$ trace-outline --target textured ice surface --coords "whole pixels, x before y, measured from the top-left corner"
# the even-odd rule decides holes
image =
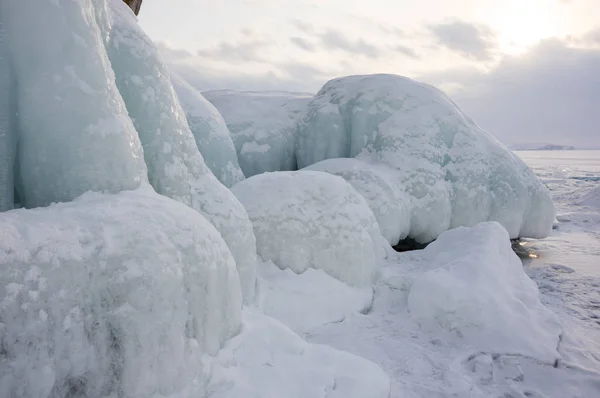
[[[385,255],[383,248],[384,242],[373,214],[364,198],[348,183],[341,178],[327,173],[311,171],[265,173],[251,177],[234,186],[232,190],[244,206],[253,224],[257,242],[258,253],[264,261],[272,260],[278,267],[300,273],[310,268],[321,269],[332,276],[353,286],[371,286],[377,268]]]
[[[0,396],[17,398],[82,396],[93,397],[120,395],[130,397],[194,396],[185,394],[203,379],[201,355],[205,353],[216,354],[223,342],[239,331],[241,312],[241,290],[233,257],[219,233],[198,213],[186,206],[156,193],[148,187],[113,195],[86,194],[72,202],[29,210],[23,209],[0,213]]]
[[[4,27],[2,20],[2,10],[0,6],[0,212],[12,209],[14,204],[14,183],[13,176],[14,164],[16,157],[16,137],[14,133],[14,128],[11,124],[11,105],[13,98],[9,98],[11,91],[11,76],[10,65]]]
[[[322,161],[309,166],[305,170],[323,171],[340,176],[350,183],[367,201],[376,217],[383,235],[392,246],[397,244],[399,240],[403,239],[409,234],[412,207],[411,198],[395,176],[394,170],[384,165],[368,163],[359,159],[349,158],[335,158]]]
[[[109,0],[108,13],[110,20],[107,49],[116,77],[117,84],[136,127],[143,146],[150,182],[157,192],[186,204],[201,213],[219,230],[236,260],[245,300],[249,302],[254,297],[256,265],[256,245],[251,224],[243,207],[231,192],[219,182],[206,165],[190,129],[171,83],[168,70],[162,61],[154,44],[138,25],[134,15],[124,2],[117,0]]]
[[[323,345],[309,344],[278,321],[256,312],[244,311],[242,332],[226,344],[219,356],[213,372],[213,379],[208,389],[210,398],[357,398],[388,398],[390,393],[390,379],[376,364],[354,355]]]
[[[56,201],[69,201],[88,190],[117,192],[138,187],[147,178],[141,145],[118,90],[94,15],[94,10],[90,0],[65,2],[61,8],[51,1],[32,0],[2,2],[2,18],[6,30],[15,78],[18,82],[16,92],[19,132],[20,199],[26,207],[44,206]]]
[[[588,191],[583,195],[579,202],[579,204],[583,205],[584,206],[596,207],[600,207],[600,187],[598,187]]]
[[[305,108],[312,95],[308,94],[277,92],[242,92],[227,90],[221,91],[210,91],[202,94],[216,107],[223,116],[231,133],[238,155],[240,165],[246,177],[266,172],[295,170],[297,168],[294,148],[296,124],[297,117]]]
[[[510,236],[545,237],[550,232],[554,218],[554,208],[548,192],[526,165],[492,136],[481,129],[446,96],[433,87],[394,75],[371,75],[340,78],[328,82],[310,103],[303,119],[299,124],[297,136],[297,161],[300,168],[329,158],[362,157],[372,162],[383,163],[395,169],[398,182],[404,185],[414,200],[409,236],[423,242],[433,240],[443,231],[461,225],[470,226],[482,221],[499,221],[508,231]]]
[[[423,252],[427,272],[417,278],[411,288],[408,298],[408,309],[426,328],[433,323],[457,334],[469,345],[481,351],[493,353],[508,353],[530,357],[552,364],[559,356],[557,349],[562,329],[556,317],[540,301],[538,286],[524,272],[521,261],[512,250],[507,232],[501,225],[495,222],[480,224],[470,229],[461,227],[445,232]],[[467,246],[478,249],[465,251]]]
[[[239,166],[237,156],[229,130],[223,118],[216,108],[202,96],[203,95],[180,77],[172,73],[171,80],[180,103],[185,112],[186,118],[197,145],[207,165],[222,184],[229,188],[245,178]]]

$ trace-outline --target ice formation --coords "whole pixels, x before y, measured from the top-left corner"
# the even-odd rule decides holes
[[[221,91],[210,91],[202,94],[216,107],[223,116],[231,133],[238,155],[240,165],[246,177],[250,177],[264,172],[297,170],[294,146],[295,140],[296,119],[301,113],[312,96],[308,94],[277,92],[242,92],[227,90]]]
[[[410,197],[404,188],[398,181],[393,170],[384,165],[372,164],[355,158],[335,158],[322,161],[309,166],[305,169],[326,172],[342,177],[347,181],[365,198],[376,217],[383,236],[393,246],[406,237],[410,230],[410,223],[412,206]]]
[[[121,0],[110,0],[108,9],[109,27],[107,42],[108,54],[116,75],[116,81],[130,116],[133,120],[143,146],[150,182],[157,192],[186,204],[204,215],[219,231],[228,245],[236,261],[246,302],[252,301],[256,282],[256,245],[251,224],[243,207],[229,190],[217,180],[206,165],[189,127],[170,80],[169,72],[159,56],[157,48],[139,26],[133,13]]]
[[[498,221],[507,229],[511,237],[545,237],[550,232],[554,218],[554,208],[548,192],[522,160],[502,145],[492,136],[481,129],[446,96],[436,88],[394,75],[371,75],[340,78],[328,82],[310,103],[297,132],[297,161],[300,169],[325,159],[357,157],[373,162],[385,164],[395,170],[397,181],[405,186],[412,197],[412,213],[409,236],[421,242],[431,241],[444,231],[457,226],[470,226],[483,221]]]
[[[245,207],[253,224],[257,242],[258,253],[264,261],[270,260],[283,269],[288,269],[300,274],[309,268],[322,269],[332,276],[353,286],[368,286],[372,284],[375,273],[385,254],[383,250],[384,243],[375,218],[364,198],[349,184],[341,178],[327,173],[311,171],[265,173],[251,177],[234,186],[232,190]]]
[[[0,396],[17,398],[82,396],[93,397],[120,395],[131,397],[167,396],[183,391],[202,378],[203,367],[200,358],[203,353],[217,354],[221,344],[239,331],[241,319],[241,290],[233,257],[219,233],[198,213],[184,205],[157,194],[149,187],[114,195],[86,194],[72,202],[34,209],[22,209],[0,214]]]
[[[557,349],[562,328],[553,313],[541,303],[538,287],[524,272],[521,261],[512,250],[506,230],[495,221],[468,228],[461,227],[445,232],[433,243],[426,248],[423,255],[427,272],[419,276],[411,286],[408,298],[409,312],[425,326],[437,325],[460,336],[473,349],[490,353],[507,353],[530,357],[552,364],[559,356]],[[470,246],[477,250],[465,250]]]
[[[60,8],[50,1],[14,1],[2,2],[2,19],[7,35],[14,77],[18,82],[14,98],[19,111],[18,173],[20,177],[17,182],[21,201],[27,207],[44,206],[56,201],[69,201],[89,190],[116,192],[138,187],[146,178],[146,168],[139,139],[115,84],[115,79],[101,37],[90,0],[84,0],[80,5],[70,4]],[[61,38],[52,40],[48,37]]]
[[[9,97],[11,90],[10,61],[9,63],[7,44],[5,37],[4,26],[0,16],[0,212],[12,209],[14,204],[14,183],[13,179],[14,165],[16,158],[16,138],[14,135],[14,126],[11,126],[11,101]]]
[[[186,118],[197,145],[207,165],[222,184],[229,188],[245,178],[239,166],[237,156],[229,130],[223,118],[216,108],[202,96],[202,94],[180,77],[172,73],[171,80],[180,103],[185,112]]]

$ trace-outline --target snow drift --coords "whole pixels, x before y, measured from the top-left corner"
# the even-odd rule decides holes
[[[241,280],[245,300],[248,304],[253,299],[256,280],[256,245],[251,224],[243,207],[229,190],[217,180],[206,165],[193,136],[170,80],[168,70],[162,61],[154,44],[138,25],[133,12],[121,1],[109,0],[107,43],[108,54],[116,75],[116,82],[140,137],[148,169],[149,181],[158,193],[182,202],[203,214],[219,231],[228,245],[236,261]]]
[[[180,77],[172,73],[171,80],[180,103],[185,112],[187,121],[206,164],[223,185],[229,188],[245,178],[239,165],[237,156],[230,133],[223,118],[215,107],[202,96],[203,95]]]
[[[502,145],[492,136],[481,129],[446,96],[433,87],[395,75],[371,75],[340,78],[328,82],[310,103],[297,131],[297,161],[300,169],[325,159],[357,157],[371,162],[384,164],[395,169],[395,177],[412,197],[412,213],[409,236],[421,242],[429,242],[447,229],[459,226],[471,226],[483,221],[498,221],[508,230],[510,237],[545,237],[550,232],[554,218],[554,208],[548,192],[522,160]]]
[[[354,286],[368,286],[372,284],[375,270],[384,258],[383,240],[374,215],[361,195],[349,184],[341,178],[327,173],[311,171],[265,173],[248,178],[231,189],[245,207],[253,224],[257,242],[258,253],[264,261],[270,260],[283,269],[290,269],[300,274],[309,268],[322,269],[332,276]]]
[[[0,397],[21,397],[110,396],[117,393],[130,397],[162,396],[184,391],[193,380],[202,379],[203,366],[200,357],[203,353],[217,354],[221,344],[239,331],[241,319],[241,296],[240,283],[232,255],[218,232],[197,212],[168,198],[156,194],[149,188],[112,195],[87,194],[70,203],[29,210],[23,209],[0,213],[0,322]]]
[[[307,94],[276,92],[240,92],[229,90],[211,91],[202,93],[222,114],[232,134],[240,165],[246,177],[266,172],[297,170],[294,147],[297,116],[303,111],[312,95]]]

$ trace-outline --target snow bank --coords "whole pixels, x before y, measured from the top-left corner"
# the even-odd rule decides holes
[[[424,250],[423,257],[427,271],[416,279],[410,290],[408,301],[409,312],[426,327],[440,326],[464,339],[464,343],[476,350],[485,352],[528,356],[552,364],[559,356],[557,349],[562,329],[554,315],[541,303],[537,285],[525,274],[520,260],[512,250],[507,232],[501,225],[495,222],[480,224],[472,228],[460,227],[444,233]]]
[[[230,133],[221,115],[215,107],[202,96],[202,94],[177,75],[171,73],[171,80],[180,103],[185,112],[186,118],[197,145],[207,165],[223,185],[231,187],[245,178],[239,166],[237,156]]]
[[[16,138],[11,123],[11,98],[9,98],[11,90],[11,75],[7,44],[4,27],[0,13],[0,212],[12,209],[14,204],[14,183],[13,178],[14,164],[16,157]]]
[[[320,397],[337,398],[388,398],[390,394],[390,379],[376,364],[357,356],[322,345],[309,344],[280,323],[261,314],[245,311],[244,316],[244,325],[242,333],[227,343],[218,358],[219,362],[214,367],[212,383],[209,387],[209,398],[247,398],[251,397],[304,398]]]
[[[340,78],[328,82],[310,103],[297,131],[297,161],[300,168],[331,158],[358,157],[385,164],[396,170],[396,180],[404,186],[413,198],[410,237],[422,242],[431,241],[447,229],[462,225],[470,226],[482,221],[498,221],[506,228],[512,238],[523,236],[538,238],[548,236],[554,219],[554,208],[548,192],[522,160],[497,141],[493,136],[482,130],[445,95],[433,87],[394,75],[372,75]]]
[[[410,231],[411,209],[411,198],[397,180],[392,169],[382,165],[368,163],[358,159],[344,158],[337,158],[321,161],[310,166],[305,169],[326,172],[342,177],[347,181],[365,198],[376,217],[381,231],[386,240],[393,246],[406,237]]]
[[[241,290],[233,257],[219,234],[200,214],[177,202],[156,194],[149,188],[112,195],[86,194],[73,202],[30,210],[14,210],[0,214],[0,365],[0,397],[126,396],[131,397],[167,396],[187,390],[191,382],[202,378],[201,353],[216,354],[222,343],[239,331],[241,318]]]
[[[250,177],[264,172],[297,170],[294,145],[295,145],[296,118],[304,109],[312,95],[306,94],[279,92],[240,92],[228,90],[222,91],[211,91],[202,93],[222,114],[231,132],[241,167],[246,177]]]
[[[231,192],[216,179],[204,162],[170,81],[169,72],[162,61],[154,44],[138,25],[134,15],[124,2],[117,0],[109,0],[108,15],[110,26],[107,45],[109,57],[116,75],[117,84],[136,127],[143,146],[150,182],[157,192],[186,204],[204,215],[219,231],[228,245],[236,261],[242,284],[245,301],[249,302],[253,299],[256,280],[256,244],[251,224],[243,207]]]
[[[231,189],[245,207],[253,224],[257,242],[258,253],[264,261],[271,260],[282,269],[289,269],[301,274],[309,268],[322,269],[332,276],[354,286],[367,286],[372,284],[374,272],[383,258],[383,240],[375,218],[363,197],[342,178],[326,173],[311,171],[266,173],[248,178]]]
[[[146,168],[139,139],[115,84],[115,79],[94,16],[94,9],[90,0],[64,3],[60,8],[52,1],[31,0],[2,2],[2,17],[8,41],[15,78],[18,82],[15,93],[19,114],[19,147],[20,199],[26,207],[44,206],[57,201],[69,201],[89,190],[114,192],[137,188],[146,178]]]

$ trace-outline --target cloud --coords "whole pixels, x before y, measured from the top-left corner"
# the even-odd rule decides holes
[[[246,33],[243,40],[236,42],[231,42],[221,41],[216,47],[208,49],[201,49],[196,53],[200,56],[216,58],[220,60],[229,61],[265,61],[264,54],[264,50],[272,45],[271,41],[258,39],[248,39],[253,36]]]
[[[416,52],[415,50],[409,47],[402,45],[396,45],[394,48],[395,51],[400,53],[410,58],[417,59],[421,58],[420,57]]]
[[[428,26],[429,31],[433,34],[438,44],[467,58],[479,61],[487,61],[492,59],[494,50],[496,47],[496,35],[487,25],[473,24],[458,20],[452,21]]]
[[[584,36],[584,40],[583,41],[587,44],[595,45],[599,45],[600,47],[600,28],[590,31],[590,32]]]
[[[354,41],[347,38],[340,32],[334,29],[330,29],[325,32],[318,35],[319,36],[324,47],[329,50],[340,50],[351,53],[376,58],[381,55],[381,50],[380,48],[361,39]]]
[[[442,87],[461,87],[451,95],[481,126],[508,144],[531,142],[567,144],[583,147],[600,147],[600,80],[597,75],[600,68],[600,48],[571,47],[568,42],[557,39],[549,39],[539,43],[527,53],[519,56],[506,56],[488,73],[470,69],[450,70],[432,75],[422,75],[420,79]]]
[[[314,45],[309,42],[305,39],[300,37],[294,37],[290,38],[290,40],[295,46],[300,48],[301,49],[307,51],[312,52],[316,51]]]

